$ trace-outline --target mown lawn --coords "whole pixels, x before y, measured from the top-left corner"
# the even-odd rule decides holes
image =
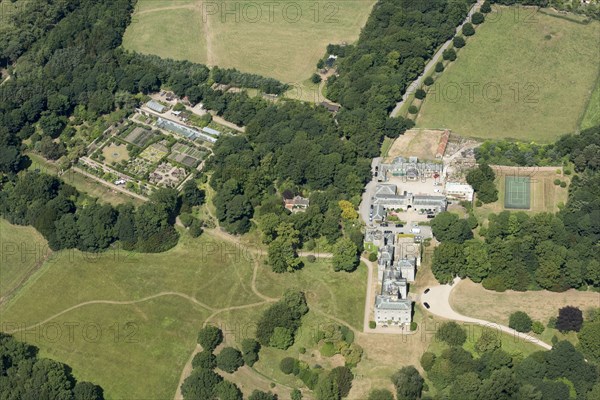
[[[575,131],[584,112],[597,78],[600,62],[597,46],[590,45],[590,39],[600,36],[600,23],[594,22],[584,25],[550,16],[528,9],[500,7],[476,30],[476,34],[467,40],[467,45],[459,51],[457,60],[449,65],[432,86],[417,118],[417,126],[425,128],[448,128],[461,135],[486,139],[508,138],[543,143],[552,142],[562,134]]]

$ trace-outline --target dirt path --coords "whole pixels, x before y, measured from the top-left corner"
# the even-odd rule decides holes
[[[178,296],[198,305],[210,311],[218,311],[218,310],[203,303],[191,296],[178,292],[160,292],[160,293],[142,298],[142,299],[126,301],[100,300],[93,300],[84,302],[77,304],[51,316],[44,320],[33,325],[15,330],[8,333],[13,333],[34,328],[44,324],[58,317],[76,309],[89,305],[97,304],[120,305],[130,305],[144,302],[161,297],[168,296]],[[220,311],[226,311],[224,309]]]
[[[518,332],[513,329],[503,325],[480,319],[468,317],[460,314],[453,310],[449,301],[451,292],[461,280],[456,277],[453,284],[440,285],[429,288],[429,292],[421,294],[421,303],[427,302],[429,306],[428,311],[435,315],[448,319],[476,324],[489,327],[492,329],[497,329],[513,336],[517,339],[528,341],[551,351],[552,346],[535,337],[522,333]]]
[[[215,36],[211,28],[211,19],[207,13],[202,9],[203,5],[202,2],[197,2],[199,3],[195,6],[197,11],[201,17],[202,21],[201,22],[206,45],[206,63],[208,66],[212,66],[216,65],[217,61],[216,56],[214,49],[213,44],[215,40]]]
[[[363,332],[368,333],[372,331],[369,327],[370,313],[373,303],[374,299],[373,294],[373,281],[374,263],[363,257],[361,260],[366,264],[368,269],[367,290],[366,294],[364,311]],[[376,271],[376,265],[375,268]]]
[[[191,354],[182,371],[177,387],[176,393],[173,400],[183,400],[183,396],[181,390],[181,386],[186,378],[190,375],[193,369],[192,364],[193,359],[198,352],[202,351],[202,347],[198,343]]]

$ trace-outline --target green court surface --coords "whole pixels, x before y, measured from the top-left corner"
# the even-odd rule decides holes
[[[514,176],[505,176],[505,208],[510,209],[530,209],[530,177]]]

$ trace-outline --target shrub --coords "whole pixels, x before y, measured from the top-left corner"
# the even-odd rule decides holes
[[[333,380],[336,384],[339,395],[341,398],[347,397],[352,386],[352,382],[354,378],[353,374],[349,368],[345,366],[340,366],[332,369],[329,378]]]
[[[456,60],[457,56],[456,51],[452,48],[450,48],[443,51],[443,59],[446,60],[451,61],[451,62]]]
[[[416,331],[418,327],[418,325],[415,321],[411,321],[410,328],[411,331]]]
[[[424,99],[426,96],[426,92],[422,89],[417,89],[415,92],[415,98],[416,98],[420,100]]]
[[[560,183],[560,187],[562,188],[566,188],[567,184],[567,183],[563,181]]]
[[[302,397],[302,392],[298,389],[296,388],[292,390],[291,395],[291,400],[302,400],[303,396]]]
[[[424,84],[427,86],[431,86],[434,82],[434,80],[432,76],[427,76],[424,80]]]
[[[374,389],[369,393],[368,400],[394,400],[394,396],[393,395],[389,390],[385,389]]]
[[[217,346],[222,343],[223,339],[223,335],[222,331],[218,328],[214,326],[209,325],[201,329],[199,332],[197,341],[201,345],[203,349],[211,352],[214,351]]]
[[[311,254],[307,256],[307,260],[309,263],[313,263],[316,262],[316,256],[315,256]]]
[[[453,39],[453,46],[456,48],[460,48],[464,47],[466,43],[464,38],[461,36],[455,36]]]
[[[481,336],[477,340],[474,347],[477,352],[481,354],[492,351],[496,349],[501,347],[501,339],[498,331],[490,329],[483,329]]]
[[[179,217],[181,222],[183,225],[186,228],[190,226],[194,220],[194,217],[189,213],[181,213]]]
[[[538,321],[534,321],[532,325],[532,331],[536,334],[541,334],[544,332],[545,328],[542,322]]]
[[[571,175],[572,171],[569,169],[564,169],[564,171],[563,171],[565,175]]]
[[[242,354],[240,351],[232,347],[226,347],[216,356],[217,367],[226,372],[231,373],[235,372],[238,368],[244,365]]]
[[[436,355],[434,353],[430,352],[424,352],[420,360],[421,365],[425,371],[430,371],[434,364],[436,359]]]
[[[369,254],[368,259],[369,261],[373,262],[377,261],[377,253],[373,252]]]
[[[300,347],[299,349],[299,353],[301,354],[305,354],[306,352],[306,348],[304,347]]]
[[[554,329],[556,328],[557,318],[555,317],[550,317],[550,318],[546,326],[550,329]]]
[[[435,72],[440,73],[444,71],[444,66],[442,62],[437,62],[435,68]]]
[[[371,329],[375,329],[376,327],[376,322],[374,321],[369,321],[369,328]]]
[[[473,24],[478,25],[484,22],[485,18],[483,14],[480,12],[475,12],[472,16],[471,21]]]
[[[247,338],[242,340],[241,344],[242,348],[242,355],[245,364],[251,367],[254,365],[259,358],[258,354],[260,350],[260,345],[255,339]]]
[[[212,352],[205,350],[197,353],[194,357],[192,361],[192,366],[194,369],[198,368],[202,368],[212,370],[217,366],[216,360],[216,356]]]
[[[559,309],[559,312],[556,324],[556,327],[559,331],[564,332],[572,331],[579,332],[582,326],[583,322],[583,315],[582,311],[578,308],[570,306],[566,306],[566,307]]]
[[[531,331],[532,325],[532,321],[530,317],[525,313],[521,311],[518,311],[510,315],[509,320],[509,327],[519,332],[526,333]]]
[[[587,321],[579,332],[578,334],[579,344],[581,347],[583,353],[592,360],[596,361],[600,361],[600,321],[591,322]]]
[[[287,375],[289,375],[298,370],[298,361],[295,359],[291,357],[284,357],[280,362],[279,367],[282,372]]]
[[[502,292],[506,291],[506,283],[504,279],[499,276],[494,276],[492,277],[487,277],[483,279],[482,284],[483,287],[488,290],[493,290],[498,292]]]
[[[340,325],[340,330],[342,334],[342,339],[348,344],[352,344],[354,341],[354,333],[351,329],[344,325]]]
[[[481,200],[477,200],[475,204],[477,208],[478,207],[480,207],[484,204],[483,203]]]
[[[202,226],[202,222],[198,219],[194,219],[189,228],[189,232],[192,237],[195,238],[199,237],[203,232]]]
[[[491,7],[490,2],[486,0],[482,5],[480,8],[479,12],[486,14],[491,12],[492,11]]]
[[[463,26],[462,30],[462,34],[465,36],[471,36],[475,34],[475,31],[473,26],[471,23],[467,23]]]
[[[250,395],[247,400],[276,400],[278,399],[277,395],[270,392],[265,392],[255,389]]]
[[[322,78],[318,74],[314,73],[311,77],[311,82],[315,84],[317,84],[321,82]]]
[[[557,178],[558,179],[556,179],[553,181],[554,185],[558,186],[559,184],[560,186],[561,180]]]
[[[451,346],[461,346],[465,343],[466,339],[466,333],[464,329],[459,325],[455,322],[446,322],[440,326],[436,333],[436,339],[444,342]]]
[[[413,114],[417,114],[419,110],[415,105],[410,105],[408,109],[408,113]]]
[[[337,351],[333,343],[327,342],[322,345],[322,346],[320,350],[321,355],[325,357],[331,357],[337,353]]]

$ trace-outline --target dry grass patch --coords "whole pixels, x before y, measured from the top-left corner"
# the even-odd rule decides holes
[[[444,131],[438,130],[416,129],[406,130],[406,132],[397,138],[392,145],[388,153],[388,158],[392,159],[399,156],[407,157],[411,156],[415,156],[421,159],[435,159],[436,152],[443,132]]]
[[[508,324],[510,314],[516,311],[525,311],[533,320],[538,320],[546,324],[549,318],[558,315],[558,309],[568,305],[577,307],[583,310],[592,307],[600,307],[600,293],[594,292],[583,292],[572,289],[564,292],[558,293],[547,291],[536,291],[518,292],[510,290],[501,293],[484,289],[482,286],[469,280],[463,280],[453,290],[450,297],[450,303],[453,309],[464,315],[506,325]]]

